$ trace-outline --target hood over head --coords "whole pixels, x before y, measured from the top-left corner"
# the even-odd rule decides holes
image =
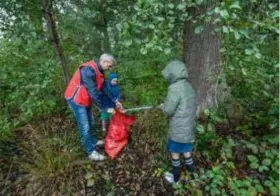
[[[171,84],[176,82],[177,81],[181,79],[186,79],[188,78],[188,74],[186,66],[182,61],[176,60],[172,60],[174,61],[169,62],[167,66],[163,69],[162,74],[165,79]]]

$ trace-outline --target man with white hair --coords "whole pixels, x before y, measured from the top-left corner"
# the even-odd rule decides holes
[[[97,140],[93,134],[93,121],[91,111],[92,101],[97,107],[101,108],[101,102],[99,94],[104,91],[110,99],[112,97],[106,92],[105,85],[103,89],[104,75],[104,71],[110,70],[115,66],[116,62],[113,56],[106,53],[101,55],[99,62],[96,62],[93,60],[81,64],[74,74],[67,87],[65,93],[65,97],[70,107],[74,114],[76,121],[78,125],[82,144],[90,159],[96,161],[100,160],[104,160],[106,157],[96,151],[96,146],[104,144],[102,140],[97,141]],[[122,104],[116,100],[116,107],[122,109]]]

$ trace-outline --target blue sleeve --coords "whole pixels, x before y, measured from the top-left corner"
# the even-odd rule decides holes
[[[106,81],[104,81],[102,91],[105,96],[107,96],[107,98],[109,98],[114,104],[116,101],[116,99],[115,101],[114,96],[110,91],[107,86]]]
[[[95,79],[95,72],[89,67],[82,67],[80,71],[81,75],[82,85],[83,83],[88,91],[90,97],[95,104],[100,108],[101,108],[101,102],[100,98],[99,93],[97,90],[97,87]]]
[[[115,102],[120,100],[120,92],[118,87],[113,93],[113,98]]]

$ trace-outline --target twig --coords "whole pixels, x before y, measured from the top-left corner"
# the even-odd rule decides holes
[[[8,182],[9,174],[10,176],[12,165],[13,167],[14,160],[13,160],[10,166],[8,174],[6,178],[6,181],[3,189],[4,191],[6,187]],[[3,192],[0,193],[3,194]]]

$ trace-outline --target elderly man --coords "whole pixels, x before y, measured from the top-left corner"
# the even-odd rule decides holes
[[[106,91],[105,84],[103,88],[104,76],[104,71],[111,70],[114,66],[116,62],[113,56],[105,53],[106,54],[101,55],[99,62],[96,62],[92,60],[81,64],[74,74],[72,78],[69,83],[65,92],[65,97],[70,107],[74,114],[76,121],[78,125],[82,144],[90,159],[95,161],[102,160],[106,158],[104,155],[100,154],[96,151],[96,146],[104,144],[102,140],[97,141],[97,140],[93,134],[93,121],[91,111],[92,101],[97,107],[101,108],[101,101],[99,97],[100,92],[103,91],[110,99],[111,97]],[[116,102],[116,107],[122,108],[122,104],[120,102]]]

